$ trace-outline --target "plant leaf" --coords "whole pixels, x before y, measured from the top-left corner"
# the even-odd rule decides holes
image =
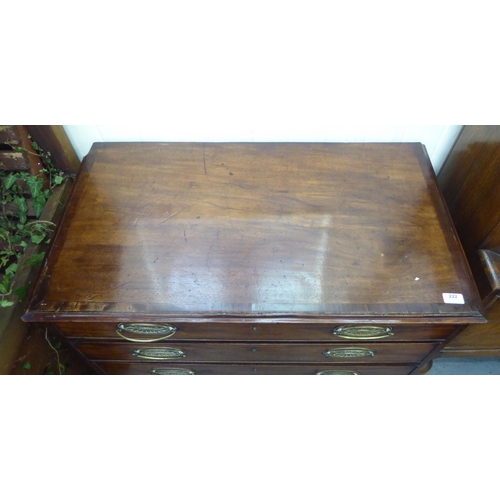
[[[14,202],[18,207],[21,213],[27,213],[28,211],[28,206],[25,198],[21,196],[14,196]]]
[[[9,307],[13,305],[15,303],[10,301],[4,300],[0,300],[0,307]]]
[[[25,298],[28,292],[28,287],[24,286],[22,286],[13,291],[12,293],[18,296],[20,301],[23,301]]]
[[[34,244],[38,244],[42,242],[45,238],[45,234],[32,234],[31,236],[31,240]]]
[[[16,272],[18,267],[18,263],[14,263],[5,269],[5,274],[11,276],[13,276]]]
[[[28,266],[39,266],[43,261],[45,254],[45,252],[40,252],[42,253],[34,254],[31,258],[27,259],[27,260],[25,264]]]
[[[3,281],[0,287],[2,289],[2,293],[6,294],[8,291],[10,287],[10,284],[12,279],[12,275],[6,275],[3,277]]]
[[[14,183],[16,182],[17,178],[14,174],[10,173],[5,180],[5,187],[7,190],[11,188]]]
[[[33,197],[33,205],[36,217],[39,218],[42,213],[46,203],[46,199],[43,193],[42,193],[36,197]]]
[[[11,239],[11,243],[15,245],[20,244],[20,243],[22,240],[22,235],[18,234],[18,235],[12,237]]]
[[[39,177],[37,177],[31,176],[26,179],[26,183],[30,188],[32,196],[34,199],[40,196],[43,186],[43,179]]]
[[[19,220],[21,224],[25,224],[27,220],[27,218],[28,206],[24,197],[20,196],[15,196],[13,202],[18,206],[19,210]]]
[[[54,183],[55,185],[59,185],[63,182],[64,178],[62,176],[58,175],[57,174],[54,178]]]
[[[27,362],[26,362],[22,365],[22,369],[27,369],[27,370],[31,369],[31,366],[29,361]]]

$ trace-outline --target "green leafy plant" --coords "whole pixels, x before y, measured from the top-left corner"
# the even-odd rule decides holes
[[[43,336],[48,345],[55,355],[55,357],[45,365],[40,373],[35,373],[33,374],[50,375],[58,374],[61,375],[67,374],[70,366],[71,365],[62,363],[59,355],[65,351],[64,347],[61,341],[54,335],[49,334],[48,329],[37,328],[37,335]],[[31,370],[32,368],[30,361],[26,359],[21,367],[22,373],[25,374],[27,370]],[[35,363],[35,367],[39,364]]]
[[[59,350],[61,349],[62,345],[60,341],[57,338],[53,337],[50,340],[48,336],[48,331],[46,328],[45,333],[45,339],[49,346],[55,353],[57,360],[57,366],[59,374],[62,375],[67,371],[67,366],[60,362]],[[50,362],[44,369],[42,374],[54,374],[54,372],[51,368]]]
[[[74,177],[74,174],[68,174],[57,169],[53,164],[50,152],[44,152],[35,141],[31,143],[36,153],[29,151],[25,148],[14,146],[7,143],[13,150],[29,154],[36,154],[40,159],[43,167],[41,172],[47,176],[47,182],[41,174],[36,176],[26,172],[12,172],[0,171],[0,308],[8,307],[14,305],[13,295],[19,296],[21,300],[25,297],[27,290],[25,286],[13,290],[14,277],[18,269],[21,260],[30,243],[35,244],[48,243],[55,224],[50,221],[39,220],[44,208],[54,188],[59,185],[67,178]],[[44,256],[44,251],[34,255],[24,263],[29,266],[37,266],[42,263]],[[33,206],[34,218],[29,219],[29,204]]]
[[[75,178],[75,174],[70,173],[66,173],[60,170],[55,167],[52,160],[52,156],[50,152],[45,152],[36,142],[31,140],[32,138],[29,134],[28,137],[31,142],[31,144],[37,155],[40,159],[44,167],[41,171],[48,175],[50,190],[52,190],[57,186],[63,183],[66,178]],[[29,154],[33,154],[26,150],[25,150]]]

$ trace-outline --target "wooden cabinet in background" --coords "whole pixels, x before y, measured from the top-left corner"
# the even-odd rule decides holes
[[[5,178],[10,173],[28,173],[48,180],[41,170],[43,164],[35,149],[33,141],[37,144],[36,148],[51,154],[52,165],[57,169],[69,173],[75,173],[79,170],[80,162],[67,137],[62,126],[28,125],[0,125],[0,170]],[[41,374],[49,365],[45,349],[52,353],[52,363],[57,366],[55,353],[49,347],[43,336],[41,342],[36,328],[28,329],[26,324],[20,318],[27,304],[16,295],[12,294],[4,297],[15,304],[0,309],[0,374],[17,374],[22,373]],[[66,180],[62,185],[55,187],[40,217],[43,220],[57,224],[61,216],[65,202],[72,188],[72,180]],[[36,276],[36,268],[25,264],[32,256],[45,250],[46,244],[36,245],[31,241],[19,264],[12,286],[13,291],[30,285]],[[32,200],[28,198],[28,220],[32,225],[36,219]],[[70,355],[66,353],[60,355],[72,365],[74,374],[80,365],[77,357],[74,362]],[[12,203],[4,207],[9,213],[16,205]],[[0,247],[5,246],[6,242],[0,239]],[[0,283],[4,274],[0,271]],[[30,365],[31,369],[21,368]],[[38,348],[45,343],[44,348]],[[9,263],[2,267],[8,267]]]
[[[421,144],[177,143],[96,143],[85,160],[63,220],[39,276],[23,319],[45,325],[66,339],[102,374],[408,374],[420,372],[448,341],[468,324],[484,322],[475,285],[439,190],[427,153]]]
[[[488,322],[487,324],[469,326],[442,350],[441,356],[455,357],[484,356],[500,356],[500,267],[500,126],[464,126],[444,165],[439,173],[438,180],[468,260],[481,297]]]

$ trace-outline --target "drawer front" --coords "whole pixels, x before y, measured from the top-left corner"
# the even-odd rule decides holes
[[[407,375],[413,370],[414,366],[397,365],[389,366],[367,365],[344,365],[340,368],[334,369],[329,365],[316,365],[312,366],[304,365],[242,364],[238,365],[226,364],[213,364],[193,363],[187,364],[167,363],[136,363],[114,362],[101,362],[97,364],[106,374],[115,375],[150,375],[154,374],[163,375],[189,374],[196,375],[316,375],[320,374],[357,375]]]
[[[304,344],[300,343],[279,344],[243,343],[201,343],[197,342],[152,344],[110,343],[94,343],[78,342],[74,345],[90,360],[156,361],[161,362],[172,360],[179,363],[202,362],[253,363],[312,363],[339,364],[354,363],[358,364],[389,363],[419,363],[438,344],[430,343],[355,343]]]
[[[453,325],[348,325],[310,323],[306,324],[288,323],[187,323],[158,323],[150,326],[138,323],[56,323],[57,328],[66,336],[73,338],[94,338],[137,341],[175,341],[180,340],[207,341],[296,342],[366,342],[443,341],[455,329]],[[121,329],[118,325],[124,325]]]

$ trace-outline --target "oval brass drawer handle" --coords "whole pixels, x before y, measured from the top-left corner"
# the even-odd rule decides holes
[[[162,360],[180,358],[187,356],[185,352],[179,349],[173,348],[159,348],[157,349],[136,349],[133,351],[133,355],[139,358],[144,359],[155,359]]]
[[[338,348],[325,351],[323,354],[328,357],[337,358],[351,358],[370,357],[374,357],[375,353],[373,350],[365,348],[358,348],[352,347],[354,348]]]
[[[128,341],[135,342],[155,342],[167,339],[176,333],[177,329],[175,326],[167,324],[130,323],[128,324],[120,323],[116,332],[120,337]],[[141,335],[161,335],[161,337],[152,339],[136,339],[125,336],[122,332],[134,333]]]
[[[356,326],[339,326],[333,330],[333,334],[339,337],[349,339],[378,339],[393,336],[392,328],[388,326],[362,325],[358,325]]]
[[[315,375],[359,375],[359,373],[355,371],[349,370],[322,370],[324,371],[320,371]]]
[[[152,369],[149,374],[156,375],[193,375],[196,373],[192,370],[179,368],[169,368],[165,369]]]

